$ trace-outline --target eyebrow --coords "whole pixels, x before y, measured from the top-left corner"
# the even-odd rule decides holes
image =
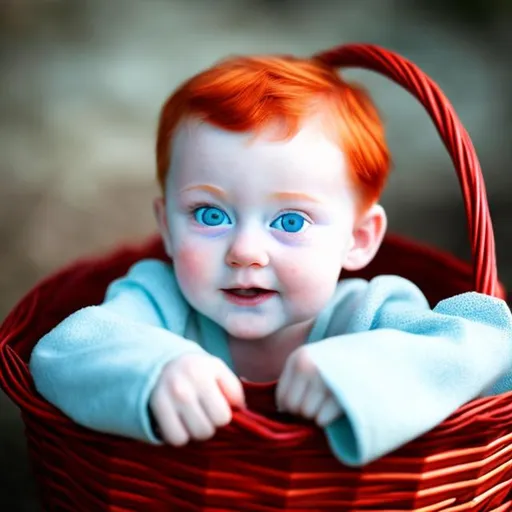
[[[300,192],[276,192],[269,196],[271,200],[299,200],[315,203],[323,203],[320,199],[308,194]],[[213,185],[203,184],[198,185],[192,185],[181,190],[181,193],[184,193],[197,190],[207,192],[224,200],[228,197],[225,191],[220,188]]]
[[[182,193],[191,191],[196,190],[204,191],[211,194],[216,196],[224,200],[227,198],[227,193],[218,187],[211,185],[205,184],[200,185],[193,185],[185,188],[181,190]]]
[[[321,200],[311,195],[305,193],[297,192],[280,192],[272,194],[269,198],[279,200],[300,200],[307,201],[315,203],[321,203]]]

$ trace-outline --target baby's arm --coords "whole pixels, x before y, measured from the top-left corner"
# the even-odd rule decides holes
[[[32,352],[30,368],[37,390],[50,402],[79,424],[97,430],[152,442],[158,442],[152,431],[147,410],[152,389],[166,364],[186,353],[205,353],[198,344],[183,337],[188,316],[188,306],[180,294],[172,273],[164,263],[148,260],[135,264],[127,276],[110,285],[103,305],[86,307],[71,315],[40,340]],[[167,318],[174,318],[172,333],[169,329]]]
[[[503,301],[474,293],[462,294],[441,302],[431,311],[420,291],[413,285],[400,278],[382,277],[372,281],[360,307],[351,322],[351,334],[335,336],[308,346],[308,352],[326,383],[341,405],[345,415],[327,427],[326,432],[333,450],[342,461],[351,465],[363,465],[390,452],[425,433],[438,425],[465,403],[485,393],[512,390],[512,320],[510,311]]]

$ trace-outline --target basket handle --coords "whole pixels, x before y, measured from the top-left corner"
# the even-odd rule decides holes
[[[413,63],[395,53],[375,45],[361,44],[350,44],[336,47],[330,50],[317,54],[315,58],[331,66],[340,67],[359,67],[381,73],[401,86],[418,99],[427,110],[451,157],[462,189],[472,253],[474,289],[479,292],[502,298],[505,293],[497,279],[496,257],[494,237],[484,182],[479,162],[473,145],[469,136],[450,103],[436,83],[432,80]]]

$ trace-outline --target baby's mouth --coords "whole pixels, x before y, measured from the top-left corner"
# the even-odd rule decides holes
[[[239,305],[257,305],[273,297],[277,292],[271,290],[254,287],[252,288],[236,288],[224,289],[222,290],[224,294],[229,301]]]
[[[260,295],[258,294],[267,293],[271,291],[260,288],[249,288],[245,289],[239,288],[232,288],[234,289],[230,289],[224,290],[235,295],[242,297],[254,297]]]

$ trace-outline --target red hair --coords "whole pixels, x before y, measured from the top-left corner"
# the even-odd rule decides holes
[[[359,193],[363,209],[367,208],[379,199],[389,174],[390,157],[384,134],[384,129],[376,109],[368,94],[359,86],[345,82],[333,68],[315,59],[303,59],[285,56],[264,56],[260,57],[235,57],[221,61],[212,67],[196,75],[181,85],[162,107],[158,130],[156,150],[158,180],[163,190],[171,159],[173,135],[182,119],[194,117],[229,131],[258,133],[274,120],[284,123],[286,139],[295,135],[304,119],[320,110],[327,116],[328,136],[333,137],[346,156],[351,179]]]

